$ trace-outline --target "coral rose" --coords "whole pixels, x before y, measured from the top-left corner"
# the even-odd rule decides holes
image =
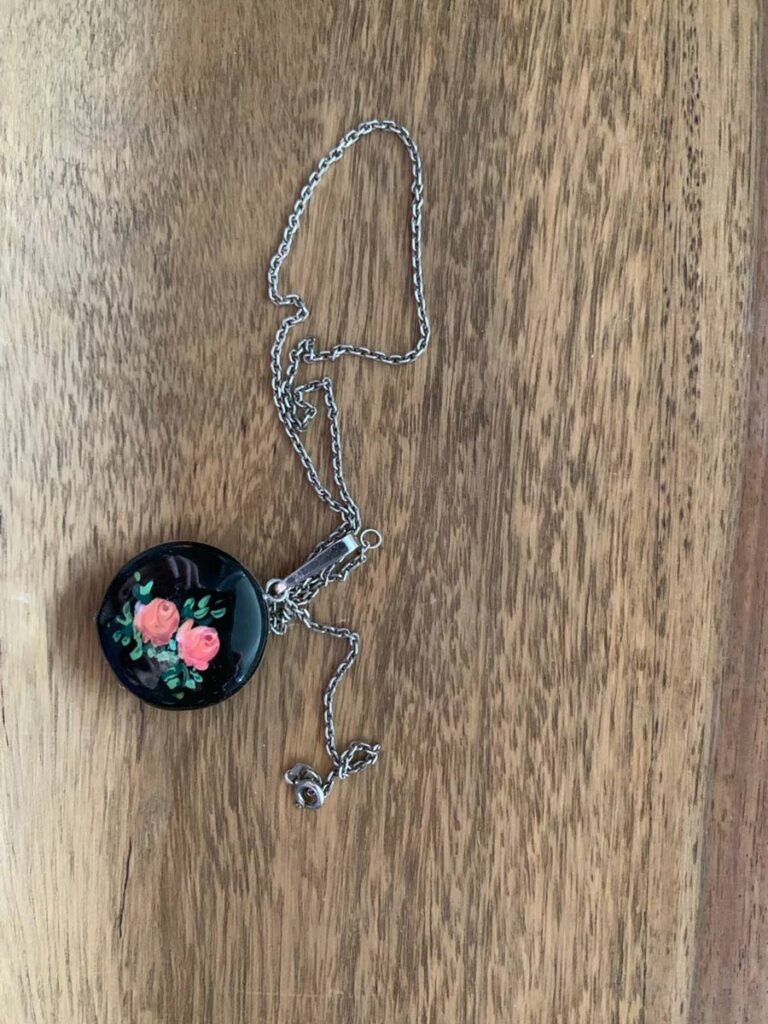
[[[134,612],[134,624],[145,643],[150,643],[156,646],[163,646],[170,641],[179,625],[180,619],[179,611],[173,602],[159,598],[155,598],[148,604],[137,603]]]
[[[179,656],[188,666],[202,671],[208,668],[210,662],[218,652],[221,645],[217,631],[213,628],[205,626],[194,626],[193,621],[188,619],[181,626],[177,635],[178,648]]]

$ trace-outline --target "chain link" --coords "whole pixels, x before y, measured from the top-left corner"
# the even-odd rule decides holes
[[[327,375],[298,385],[296,381],[301,365],[337,360],[348,355],[395,366],[409,364],[423,354],[429,343],[431,330],[424,292],[422,257],[422,217],[424,198],[422,165],[417,147],[407,130],[396,121],[375,119],[363,122],[345,134],[315,168],[300,191],[268,270],[268,296],[275,306],[292,309],[279,325],[271,351],[272,391],[278,416],[311,484],[320,499],[341,518],[339,525],[308,555],[308,561],[348,534],[362,539],[362,518],[344,474],[339,413],[332,380]],[[378,348],[345,343],[326,349],[318,349],[315,337],[304,337],[285,355],[287,340],[292,329],[307,320],[311,312],[302,296],[280,292],[279,276],[311,198],[329,169],[362,138],[375,132],[391,133],[401,141],[409,154],[412,172],[410,215],[410,251],[413,292],[419,329],[417,344],[403,353],[388,353]],[[344,627],[319,623],[310,616],[307,607],[320,590],[331,583],[342,581],[366,561],[367,554],[376,544],[366,544],[363,539],[358,550],[346,560],[308,578],[278,598],[267,592],[271,631],[281,635],[293,620],[318,633],[347,641],[350,649],[327,683],[322,697],[325,744],[332,767],[324,778],[306,764],[299,764],[286,773],[286,780],[293,785],[297,806],[318,810],[336,782],[376,763],[380,747],[357,740],[340,752],[337,745],[333,701],[341,680],[359,655],[360,635]],[[317,414],[318,408],[310,399],[320,397],[329,426],[334,492],[322,480],[301,436]]]

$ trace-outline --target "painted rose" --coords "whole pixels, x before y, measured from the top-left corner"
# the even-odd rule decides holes
[[[180,658],[190,667],[202,671],[207,669],[211,660],[215,657],[219,650],[220,644],[218,633],[214,628],[206,626],[194,626],[193,621],[188,619],[181,626],[177,635],[178,650]]]
[[[180,619],[179,611],[173,602],[159,598],[155,598],[146,605],[139,602],[135,605],[134,618],[134,624],[145,643],[150,643],[157,647],[165,645],[170,641],[179,625]]]

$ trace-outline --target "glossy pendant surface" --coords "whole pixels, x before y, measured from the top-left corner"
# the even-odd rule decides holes
[[[121,683],[139,698],[160,707],[172,709],[195,709],[217,703],[236,693],[248,680],[260,662],[268,634],[268,608],[260,585],[238,561],[215,547],[195,542],[171,542],[146,550],[124,565],[109,585],[96,621],[104,654]]]

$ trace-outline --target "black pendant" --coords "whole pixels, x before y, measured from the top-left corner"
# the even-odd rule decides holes
[[[268,613],[263,591],[251,574],[231,556],[211,546],[193,542],[170,542],[144,551],[122,567],[107,589],[96,623],[104,653],[121,683],[137,696],[152,704],[169,709],[194,709],[214,704],[233,695],[247,682],[261,660],[268,633]]]

